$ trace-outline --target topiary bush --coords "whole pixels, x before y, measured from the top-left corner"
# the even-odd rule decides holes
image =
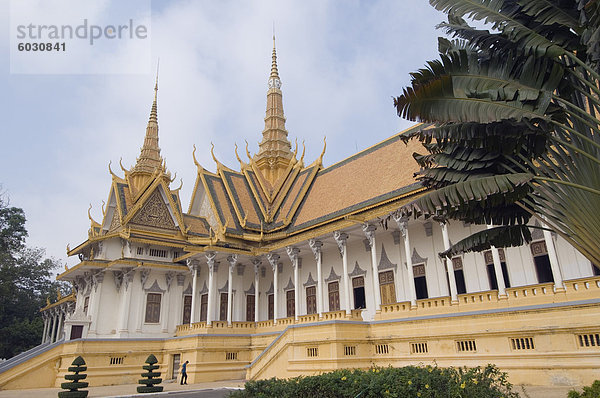
[[[68,372],[74,372],[74,374],[69,374],[65,375],[65,379],[67,382],[61,384],[61,388],[70,391],[64,391],[58,392],[58,398],[85,398],[88,394],[87,390],[80,391],[79,389],[88,387],[89,383],[79,381],[87,378],[87,374],[79,373],[88,370],[84,360],[80,355],[72,362],[72,366],[68,368]]]
[[[583,392],[579,393],[575,390],[571,390],[568,394],[568,398],[600,398],[600,380],[596,380],[591,386],[587,387],[587,386],[583,388]]]
[[[158,369],[160,365],[155,365],[158,361],[156,357],[152,354],[150,354],[144,363],[148,364],[143,366],[143,369],[148,371],[140,375],[145,379],[139,379],[138,383],[142,385],[137,387],[137,393],[142,393],[163,392],[163,386],[155,386],[156,384],[160,384],[163,380],[160,378],[156,378],[161,375],[161,372],[154,372],[154,370]]]
[[[276,379],[252,381],[246,382],[244,390],[233,392],[229,397],[244,398],[248,397],[259,398],[315,397],[326,398],[378,398],[383,397],[448,398],[519,398],[518,394],[512,391],[512,386],[507,380],[507,376],[492,365],[484,367],[470,368],[441,368],[436,366],[392,368],[394,367],[383,368],[375,367],[368,370],[340,370],[316,376],[302,376],[290,379]]]

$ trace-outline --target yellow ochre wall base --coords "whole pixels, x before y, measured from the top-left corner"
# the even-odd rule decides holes
[[[509,380],[514,384],[539,385],[587,385],[599,378],[600,360],[600,278],[595,277],[568,283],[565,290],[554,291],[550,286],[540,285],[509,289],[507,297],[495,298],[495,292],[461,295],[458,303],[449,303],[449,297],[419,301],[414,309],[407,302],[384,306],[373,322],[363,322],[360,317],[360,310],[355,310],[347,317],[343,311],[303,317],[297,321],[292,318],[254,323],[235,323],[228,327],[226,323],[216,322],[209,326],[203,323],[179,327],[177,337],[162,339],[86,339],[70,341],[55,347],[0,374],[0,389],[18,389],[60,386],[73,359],[79,354],[86,360],[89,386],[137,383],[146,357],[152,352],[158,358],[163,380],[172,379],[174,355],[179,355],[182,362],[188,359],[188,383],[218,380],[280,378],[316,374],[342,368],[367,368],[373,366],[396,366],[436,364],[440,366],[478,366],[490,363],[509,373]]]

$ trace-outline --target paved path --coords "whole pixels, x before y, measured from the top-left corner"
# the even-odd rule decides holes
[[[137,385],[133,384],[112,386],[89,387],[88,398],[103,397],[127,397],[138,396],[163,398],[180,397],[217,398],[226,397],[231,389],[244,387],[244,380],[210,382],[186,385],[181,385],[177,383],[163,383],[164,389],[164,393],[137,395],[136,389]],[[527,386],[523,388],[520,386],[515,386],[514,391],[519,393],[522,398],[566,398],[569,390],[573,389],[573,387],[551,387]],[[0,390],[0,398],[56,398],[58,392],[63,390],[57,388],[44,388],[40,389],[16,390]],[[581,387],[576,389],[581,392]]]
[[[227,381],[211,382],[183,385],[176,383],[161,383],[164,388],[164,392],[155,394],[140,394],[140,396],[149,397],[185,397],[178,392],[193,392],[195,397],[212,398],[219,398],[228,395],[228,390],[235,388],[241,388],[244,384],[245,380],[236,380],[232,381]],[[129,384],[127,385],[103,386],[91,387],[87,388],[89,398],[102,397],[126,397],[137,396],[137,384]],[[56,398],[58,392],[63,390],[59,388],[41,388],[37,389],[15,390],[0,390],[0,398]]]

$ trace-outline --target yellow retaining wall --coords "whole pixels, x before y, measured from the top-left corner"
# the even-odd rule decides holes
[[[580,336],[597,336],[600,332],[600,277],[565,282],[565,288],[555,292],[549,284],[507,289],[507,297],[498,298],[495,291],[460,295],[458,303],[451,304],[448,297],[419,300],[415,309],[408,303],[383,305],[374,322],[362,322],[361,310],[354,310],[349,317],[342,311],[326,313],[321,320],[315,315],[281,319],[275,324],[271,321],[257,322],[235,322],[229,327],[226,322],[200,323],[178,327],[178,337],[163,339],[101,339],[67,342],[0,374],[0,389],[14,389],[59,386],[74,358],[80,354],[86,360],[89,385],[101,385],[137,383],[146,357],[152,352],[158,358],[163,380],[171,379],[174,354],[181,354],[181,362],[189,359],[188,374],[190,383],[232,379],[256,379],[315,374],[346,367],[397,366],[436,363],[440,366],[476,366],[494,363],[508,373],[513,384],[552,385],[589,385],[597,378],[600,367],[600,348],[598,344],[581,344]],[[110,358],[122,358],[122,363],[111,364]]]

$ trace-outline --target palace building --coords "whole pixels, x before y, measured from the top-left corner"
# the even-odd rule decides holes
[[[210,172],[194,159],[197,175],[190,203],[184,207],[159,147],[157,84],[141,152],[134,167],[113,174],[102,221],[91,218],[87,239],[67,252],[81,261],[58,276],[59,280],[73,282],[73,293],[42,309],[46,329],[40,346],[0,365],[0,389],[59,386],[73,358],[81,354],[88,365],[88,381],[93,385],[136,382],[143,359],[151,352],[158,358],[164,378],[176,378],[180,363],[189,360],[189,382],[230,379],[281,377],[313,374],[345,367],[396,366],[436,363],[440,366],[476,366],[494,363],[508,373],[512,383],[551,385],[590,385],[600,367],[600,278],[598,269],[556,234],[535,228],[531,245],[461,255],[445,262],[437,254],[483,226],[399,217],[397,210],[426,191],[412,176],[419,169],[411,154],[421,148],[418,142],[403,143],[400,133],[328,167],[322,164],[325,145],[319,159],[305,160],[304,151],[291,143],[285,125],[281,85],[274,46],[268,84],[265,125],[257,154],[236,154],[239,164],[230,169],[215,158],[216,172]],[[213,151],[207,145],[194,151]]]

